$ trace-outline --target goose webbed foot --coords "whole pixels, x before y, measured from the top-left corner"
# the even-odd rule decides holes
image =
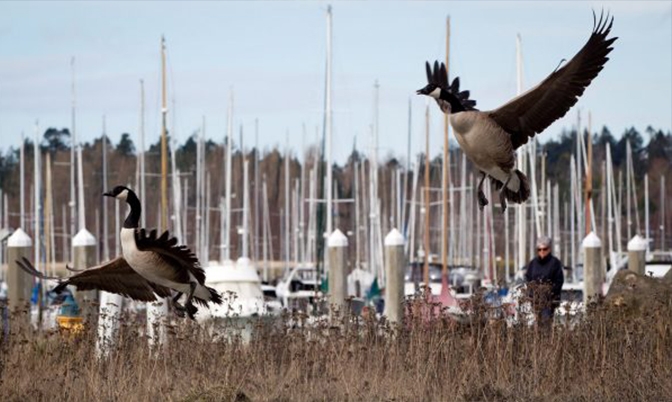
[[[478,199],[479,209],[482,211],[484,207],[488,205],[489,202],[484,193],[482,190],[479,190],[478,193]]]
[[[478,194],[477,192],[479,208],[482,211],[485,206],[489,203],[482,189],[484,181],[487,175],[486,176],[485,172],[481,171],[481,179],[478,186]]]
[[[175,308],[175,312],[178,317],[183,318],[185,317],[185,312],[187,311],[185,307],[178,303],[174,303],[173,307]]]
[[[195,314],[197,311],[197,309],[192,302],[193,297],[196,289],[197,283],[195,282],[191,282],[189,283],[190,287],[190,290],[186,301],[183,307],[184,311],[186,311],[187,315],[193,320],[195,319]]]
[[[512,175],[510,174],[507,179],[503,184],[502,188],[499,191],[499,197],[502,210],[502,214],[503,213],[505,212],[507,207],[506,194],[507,185],[508,185],[511,179]]]
[[[502,212],[503,213],[505,212],[507,208],[507,204],[505,192],[503,190],[499,192],[499,198],[501,206]]]
[[[195,315],[198,310],[196,306],[192,303],[190,302],[186,304],[185,307],[186,312],[190,319],[195,320]]]
[[[183,294],[182,292],[178,292],[171,300],[173,308],[174,308],[176,314],[182,319],[185,315],[186,310],[187,312],[187,308],[178,302],[178,300]]]
[[[198,310],[194,304],[190,302],[186,303],[183,305],[174,301],[173,305],[176,315],[181,318],[185,317],[186,314],[190,319],[195,320],[195,315]]]

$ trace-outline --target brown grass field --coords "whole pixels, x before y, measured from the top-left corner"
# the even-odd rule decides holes
[[[634,317],[623,310],[598,306],[585,315],[578,324],[570,326],[557,321],[552,328],[508,324],[483,308],[478,308],[468,322],[461,323],[445,318],[426,319],[421,315],[408,313],[404,326],[358,317],[332,317],[331,321],[308,326],[300,315],[282,317],[272,321],[256,321],[250,339],[246,341],[239,336],[217,337],[193,322],[181,319],[169,327],[166,344],[162,349],[150,350],[141,327],[129,319],[122,321],[118,343],[106,358],[97,358],[95,353],[96,333],[88,328],[79,334],[13,329],[11,335],[2,339],[0,361],[0,401],[389,401],[672,401],[672,308],[669,300],[662,309]]]

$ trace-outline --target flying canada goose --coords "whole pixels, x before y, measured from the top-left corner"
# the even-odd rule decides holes
[[[68,278],[49,277],[42,274],[25,258],[17,262],[26,272],[44,279],[57,279],[60,283],[52,290],[59,294],[68,285],[76,286],[78,290],[92,290],[97,289],[126,296],[135,300],[150,302],[156,300],[156,295],[163,298],[172,296],[172,303],[179,315],[183,316],[185,311],[193,319],[197,309],[192,300],[205,307],[209,301],[220,305],[223,299],[215,290],[205,285],[205,274],[196,256],[184,245],[177,246],[177,239],[170,236],[168,230],[158,237],[156,229],[148,233],[143,229],[139,229],[138,224],[141,213],[141,205],[139,199],[131,189],[123,186],[117,186],[112,191],[102,194],[129,203],[130,211],[121,230],[121,244],[123,255],[103,264],[83,270],[72,270],[77,272]],[[178,304],[178,300],[185,292],[188,296],[184,305]],[[173,297],[171,290],[177,292]]]
[[[603,68],[616,37],[607,39],[613,24],[613,18],[600,16],[599,22],[593,12],[594,24],[592,34],[581,50],[566,64],[552,73],[538,85],[498,108],[490,111],[480,111],[474,107],[477,103],[469,98],[469,91],[459,92],[459,78],[455,78],[449,87],[445,65],[435,61],[433,71],[428,61],[426,67],[428,85],[416,92],[434,98],[443,112],[449,115],[450,122],[460,147],[481,172],[481,179],[478,186],[478,199],[480,210],[489,203],[482,190],[483,181],[488,175],[498,191],[502,210],[505,211],[507,199],[515,203],[521,203],[527,200],[530,194],[528,179],[520,170],[515,169],[515,150],[537,134],[541,133],[552,123],[565,115],[583,93],[585,89]]]

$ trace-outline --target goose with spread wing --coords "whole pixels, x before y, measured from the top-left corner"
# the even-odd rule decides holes
[[[478,202],[481,209],[489,203],[482,190],[484,178],[490,177],[498,192],[502,210],[506,210],[507,200],[517,203],[525,202],[529,198],[530,190],[527,177],[515,167],[515,150],[567,113],[587,87],[603,68],[608,59],[607,55],[613,50],[612,45],[617,37],[608,38],[614,19],[601,15],[598,22],[593,12],[594,24],[593,30],[587,42],[571,60],[544,79],[540,84],[492,111],[479,111],[474,100],[469,99],[469,91],[459,91],[459,77],[449,85],[445,65],[435,62],[433,69],[427,61],[426,68],[428,84],[416,93],[434,98],[443,112],[447,113],[456,138],[462,150],[482,173],[478,188]]]
[[[155,296],[164,297],[172,297],[172,302],[180,316],[186,312],[192,320],[197,310],[194,302],[204,306],[209,302],[221,305],[222,297],[215,290],[205,285],[205,273],[195,255],[185,246],[177,245],[177,239],[170,236],[168,230],[158,237],[156,229],[148,233],[143,229],[138,228],[141,212],[141,204],[135,193],[127,187],[117,186],[110,192],[102,194],[128,203],[130,210],[121,230],[121,240],[122,256],[100,265],[79,271],[67,278],[48,277],[42,274],[25,258],[17,262],[26,272],[44,279],[57,279],[61,282],[53,290],[58,293],[68,285],[73,285],[79,290],[90,290],[97,289],[123,295],[139,301],[151,302],[157,300]],[[186,302],[182,305],[177,302],[183,294],[187,294]]]

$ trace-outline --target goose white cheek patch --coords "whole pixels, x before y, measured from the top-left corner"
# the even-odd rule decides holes
[[[127,198],[128,194],[128,190],[124,190],[116,196],[116,198],[125,201]]]

